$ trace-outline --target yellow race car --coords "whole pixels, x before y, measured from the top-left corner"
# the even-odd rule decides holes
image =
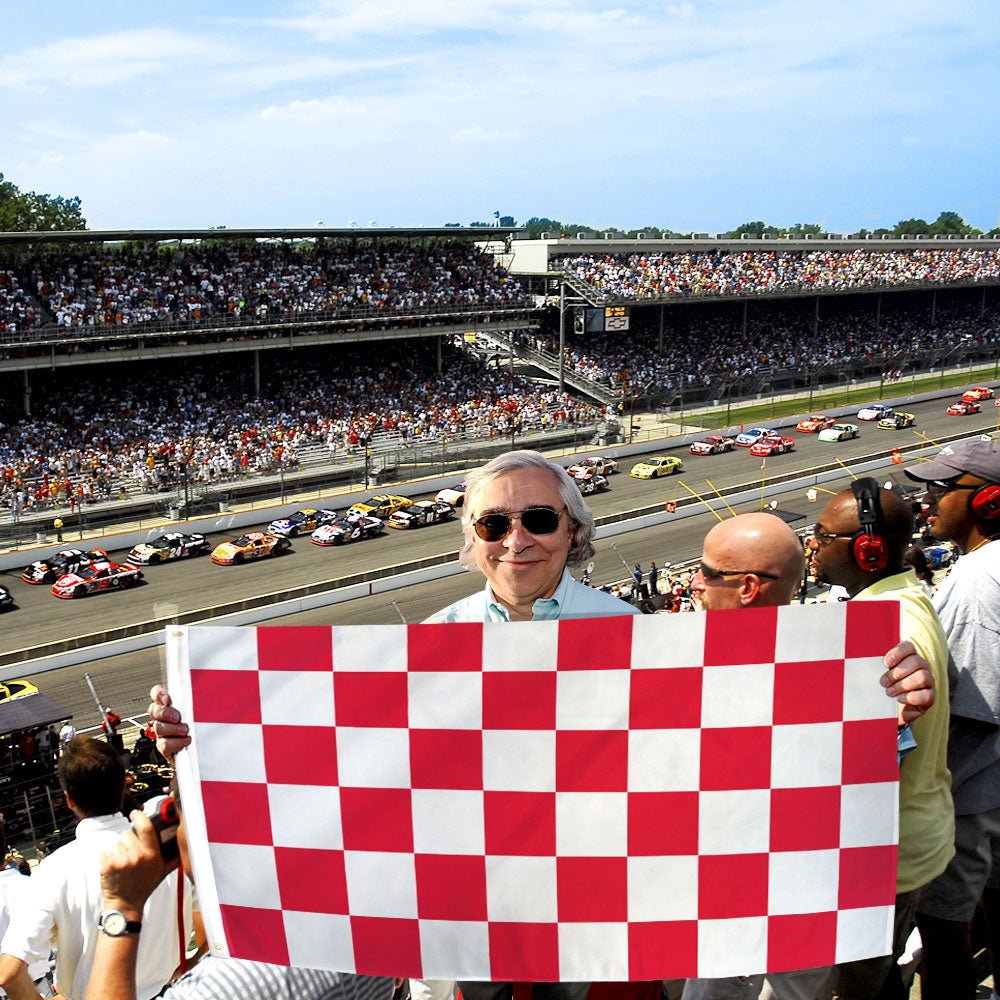
[[[4,683],[0,683],[0,702],[6,701],[31,695],[38,693],[38,688],[32,683],[26,680],[17,680],[13,679]]]
[[[683,461],[680,457],[668,456],[656,456],[634,465],[629,472],[631,477],[642,479],[650,479],[669,475],[683,470]]]
[[[406,497],[394,495],[374,495],[366,501],[357,503],[350,507],[348,511],[372,517],[387,520],[391,514],[411,506],[414,502]]]
[[[251,531],[234,540],[223,542],[214,549],[210,557],[212,562],[221,565],[234,565],[260,558],[279,555],[291,549],[291,543],[287,538],[261,531]]]

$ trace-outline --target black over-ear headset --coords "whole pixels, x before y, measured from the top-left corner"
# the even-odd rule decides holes
[[[862,570],[873,573],[884,570],[889,562],[889,546],[885,538],[879,533],[882,514],[879,496],[879,485],[873,477],[866,477],[855,480],[852,484],[853,493],[856,500],[861,530],[853,536],[850,542],[853,559]]]
[[[970,506],[973,514],[982,520],[991,521],[1000,518],[1000,485],[994,484],[986,484],[975,490],[970,497]]]

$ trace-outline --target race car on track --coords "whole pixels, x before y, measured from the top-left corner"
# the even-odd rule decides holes
[[[710,435],[692,443],[689,448],[689,453],[693,455],[707,455],[723,453],[732,450],[735,445],[735,439],[719,435]]]
[[[750,454],[759,457],[766,457],[777,454],[782,454],[794,450],[795,443],[792,438],[781,436],[775,437],[763,437],[753,444],[749,450]]]
[[[609,482],[606,476],[595,473],[584,475],[578,475],[574,477],[582,495],[586,496],[605,491],[609,488]]]
[[[630,471],[629,476],[640,479],[650,479],[669,475],[683,470],[683,461],[680,457],[668,456],[655,456],[634,465]]]
[[[211,561],[219,565],[234,565],[264,557],[281,555],[291,549],[291,543],[287,538],[261,531],[250,531],[234,540],[221,543],[211,553]]]
[[[30,584],[52,584],[61,576],[79,571],[95,562],[107,560],[107,554],[102,548],[86,551],[78,549],[64,549],[49,558],[32,562],[23,572],[22,579]]]
[[[381,519],[365,515],[341,517],[316,529],[309,538],[312,543],[322,546],[338,545],[356,540],[362,540],[373,537],[381,533],[384,528],[384,523]]]
[[[616,471],[618,466],[617,460],[602,456],[585,458],[579,462],[568,467],[567,472],[575,478],[582,475],[593,473],[604,476],[610,475]]]
[[[423,499],[414,503],[409,507],[395,512],[387,519],[387,525],[392,528],[403,529],[417,528],[430,524],[440,523],[453,518],[456,510],[449,504],[443,501]]]
[[[34,684],[29,681],[21,679],[12,679],[0,684],[0,702],[28,696],[38,694],[39,690]]]
[[[797,425],[796,430],[801,433],[817,433],[830,427],[836,422],[835,418],[824,415],[820,415],[814,414],[799,421]]]
[[[848,423],[836,423],[831,426],[819,432],[817,440],[824,442],[838,442],[847,440],[857,438],[859,434],[859,429],[856,424]]]
[[[5,610],[14,607],[14,600],[9,590],[5,587],[0,586],[0,610]]]
[[[168,532],[146,542],[138,544],[132,548],[127,557],[128,563],[156,565],[162,562],[200,555],[206,551],[207,541],[203,534],[188,534],[180,532]]]
[[[776,431],[768,428],[760,427],[752,427],[737,435],[735,439],[735,444],[741,447],[749,447],[762,437],[771,436],[778,436]]]
[[[976,386],[965,391],[962,396],[962,399],[967,402],[978,402],[991,399],[993,395],[993,389],[983,386]]]
[[[912,426],[916,420],[915,414],[903,411],[895,411],[888,416],[878,421],[877,426],[882,429],[888,429],[897,430],[906,428]]]
[[[126,589],[142,578],[142,573],[137,567],[128,563],[121,565],[106,560],[99,562],[95,562],[75,573],[70,573],[62,576],[52,585],[51,590],[54,596],[65,599],[80,598],[92,593]]]
[[[411,506],[414,501],[405,497],[393,495],[374,495],[367,501],[356,503],[349,508],[349,513],[355,513],[381,519],[385,519],[398,510]]]
[[[461,507],[464,503],[466,488],[466,484],[464,480],[451,487],[443,488],[436,495],[435,500],[447,503],[454,508]]]
[[[946,415],[957,415],[966,416],[975,414],[980,412],[981,408],[978,402],[968,401],[963,399],[950,404],[946,411]]]
[[[857,418],[864,421],[876,421],[891,416],[893,412],[892,407],[882,403],[872,403],[858,411]]]
[[[301,534],[310,533],[323,524],[328,523],[337,517],[337,511],[330,509],[303,508],[284,518],[277,519],[271,522],[267,529],[270,533],[287,537],[295,537]]]

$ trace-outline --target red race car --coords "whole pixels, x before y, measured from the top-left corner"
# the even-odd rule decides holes
[[[689,448],[689,453],[693,455],[705,455],[722,453],[727,452],[733,449],[735,445],[735,439],[718,435],[710,435],[692,443]]]
[[[795,443],[793,439],[786,437],[778,436],[780,437],[769,437],[761,439],[751,446],[749,450],[751,455],[762,457],[789,452],[794,449]]]
[[[962,396],[962,400],[966,402],[977,402],[991,399],[993,395],[992,389],[984,386],[976,386],[965,391]]]
[[[950,404],[946,411],[946,415],[955,415],[966,416],[975,414],[980,412],[981,408],[979,403],[968,401],[963,399]]]
[[[836,422],[836,418],[831,417],[824,415],[818,415],[814,414],[799,421],[796,428],[799,433],[817,433],[830,427]]]
[[[54,596],[66,599],[82,597],[92,593],[120,589],[126,589],[142,578],[142,573],[137,567],[130,564],[119,565],[109,561],[94,563],[76,572],[63,575],[53,584],[51,589]]]

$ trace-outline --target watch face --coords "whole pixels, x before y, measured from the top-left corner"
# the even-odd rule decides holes
[[[117,911],[110,911],[102,915],[102,929],[108,934],[112,936],[119,936],[125,933],[127,921],[124,915]]]

